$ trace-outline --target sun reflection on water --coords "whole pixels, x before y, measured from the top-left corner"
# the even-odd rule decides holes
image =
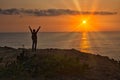
[[[88,32],[83,32],[82,34],[80,46],[80,51],[85,52],[90,52],[90,46],[91,48],[88,36]]]

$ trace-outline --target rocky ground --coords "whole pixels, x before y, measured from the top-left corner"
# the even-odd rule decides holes
[[[88,53],[81,52],[74,49],[39,49],[35,52],[32,52],[31,49],[16,49],[9,47],[0,47],[0,80],[120,80],[120,65],[119,61],[115,61],[114,59],[109,59],[108,57],[104,56],[96,55]]]

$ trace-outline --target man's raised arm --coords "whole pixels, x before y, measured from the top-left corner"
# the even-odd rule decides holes
[[[40,30],[41,26],[40,25],[36,32],[38,32]]]
[[[29,27],[29,28],[32,34],[32,30],[30,26]]]

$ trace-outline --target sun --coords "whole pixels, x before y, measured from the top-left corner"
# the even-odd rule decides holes
[[[76,18],[75,16],[75,21],[76,27],[75,25],[75,30],[81,32],[91,32],[96,31],[94,26],[96,25],[94,24],[95,22],[94,16],[77,16]]]
[[[82,23],[83,24],[87,24],[87,20],[83,20]]]
[[[87,19],[81,19],[80,27],[81,31],[85,32],[86,31],[90,31],[91,30],[90,27],[89,20]]]

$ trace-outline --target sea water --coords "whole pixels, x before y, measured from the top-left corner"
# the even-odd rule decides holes
[[[68,49],[76,49],[81,51],[90,53],[95,54],[97,54],[110,57],[111,58],[118,59],[116,60],[120,59],[120,32],[81,32],[83,33],[75,32],[41,32],[39,33],[38,34],[38,43],[37,47],[38,49],[51,48]],[[25,48],[31,48],[32,42],[31,37],[31,33],[0,33],[0,46],[5,47],[3,46],[7,46],[15,48],[22,48],[22,44],[23,46],[24,44]]]

